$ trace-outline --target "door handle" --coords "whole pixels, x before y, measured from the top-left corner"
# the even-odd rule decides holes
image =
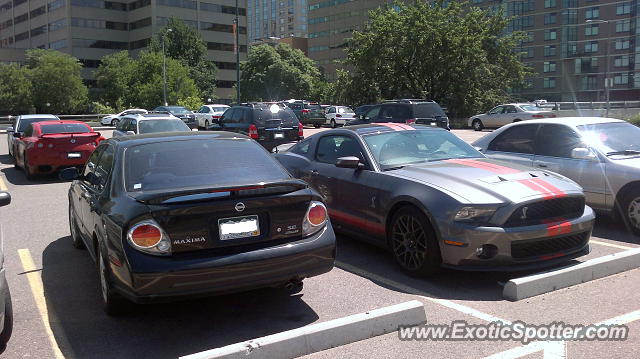
[[[320,173],[316,170],[314,169],[309,172],[314,175],[318,175]]]
[[[538,163],[537,166],[541,168],[545,168],[549,167],[547,165],[542,163]]]

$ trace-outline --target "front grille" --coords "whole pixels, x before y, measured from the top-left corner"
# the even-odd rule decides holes
[[[533,225],[543,223],[544,220],[560,218],[567,219],[571,219],[580,217],[584,213],[585,201],[584,197],[565,197],[541,201],[524,205],[515,210],[505,223],[503,227],[511,227]]]
[[[513,259],[520,259],[543,256],[563,252],[570,252],[581,248],[586,245],[589,239],[589,232],[585,232],[583,233],[560,237],[552,238],[545,238],[528,240],[516,241],[512,242],[511,247],[511,254]]]

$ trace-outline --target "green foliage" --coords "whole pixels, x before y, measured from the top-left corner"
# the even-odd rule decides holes
[[[161,29],[152,40],[150,46],[150,51],[162,53],[162,43],[164,38],[165,52],[167,56],[180,61],[189,68],[189,75],[194,80],[199,91],[201,99],[215,99],[217,68],[214,63],[206,58],[207,52],[207,47],[199,32],[185,24],[182,20],[171,18],[166,26]]]
[[[640,114],[636,114],[636,115],[632,117],[625,120],[632,124],[640,127]]]
[[[16,65],[0,64],[0,113],[13,114],[19,114],[31,112],[33,107],[32,96],[32,86],[26,68],[21,68]]]
[[[26,51],[26,63],[30,80],[32,84],[33,101],[37,112],[42,112],[60,114],[79,112],[86,108],[88,101],[88,89],[83,83],[80,74],[82,66],[77,59],[69,55],[53,50],[34,49]]]
[[[89,110],[91,113],[102,114],[113,114],[118,112],[116,108],[103,104],[99,102],[92,102]]]
[[[177,105],[182,106],[188,109],[193,111],[197,111],[204,103],[203,102],[199,97],[195,96],[191,96],[178,100]]]
[[[95,73],[98,86],[101,90],[100,96],[101,102],[117,109],[131,107],[135,96],[130,90],[136,78],[136,62],[129,55],[127,51],[122,51],[102,57],[101,63]]]
[[[361,93],[360,103],[369,102],[375,98],[388,98],[408,97],[430,98],[446,105],[454,115],[463,116],[500,102],[508,96],[508,89],[521,86],[528,71],[514,50],[522,38],[522,33],[504,34],[508,20],[499,12],[491,12],[468,6],[466,2],[438,0],[433,2],[413,2],[409,5],[398,1],[391,6],[372,11],[363,31],[355,31],[346,50],[347,54],[346,64],[351,65],[355,70],[349,77],[337,80],[348,83],[348,89],[336,88],[334,92],[338,98],[345,97],[355,100],[352,96]]]
[[[308,99],[313,95],[313,88],[321,78],[320,72],[313,61],[305,56],[303,52],[286,44],[279,44],[274,47],[267,44],[251,47],[247,61],[241,64],[242,73],[241,78],[242,101],[266,100],[276,100],[294,98]]]

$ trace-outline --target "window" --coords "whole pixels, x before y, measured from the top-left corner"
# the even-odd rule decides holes
[[[556,0],[544,0],[544,8],[549,8],[556,7],[557,3]]]
[[[597,86],[597,80],[596,76],[586,76],[581,78],[581,89],[584,90],[595,90]]]
[[[622,15],[629,14],[631,13],[632,3],[630,2],[625,2],[627,3],[618,4],[616,8],[616,15]]]
[[[534,48],[532,47],[526,47],[528,48],[524,48],[523,51],[522,57],[525,58],[530,58],[534,57]]]
[[[599,25],[597,24],[591,24],[586,26],[585,27],[585,36],[594,36],[599,34]]]
[[[563,12],[564,16],[564,23],[567,24],[577,24],[578,22],[577,10],[573,9],[571,9]]]
[[[371,108],[365,115],[365,119],[369,120],[377,118],[380,112],[381,107],[379,106],[378,106]]]
[[[107,183],[108,178],[113,166],[114,158],[115,151],[114,146],[107,146],[103,153],[95,170],[96,181],[95,182],[95,188],[100,191],[104,188]]]
[[[338,158],[342,157],[353,156],[358,157],[362,162],[364,159],[362,149],[358,142],[352,136],[324,136],[318,141],[316,155],[316,160],[319,162],[331,164],[335,164]]]
[[[630,45],[630,40],[628,39],[616,39],[615,42],[615,49],[618,50],[629,49]]]
[[[618,74],[615,74],[614,77],[614,83],[615,85],[619,85],[628,84],[629,82],[629,74],[627,73],[622,73]]]
[[[551,24],[555,24],[557,21],[557,13],[548,13],[544,15],[544,24],[546,25]]]
[[[585,15],[585,19],[595,19],[599,18],[599,7],[595,6],[597,7],[593,7],[587,8]]]
[[[630,62],[629,61],[629,56],[627,55],[623,56],[616,56],[614,59],[614,66],[617,67],[628,67]]]
[[[546,57],[555,56],[556,54],[556,46],[554,45],[549,45],[544,47],[544,56]]]
[[[488,146],[488,151],[508,152],[528,154],[534,154],[534,138],[538,125],[533,125],[527,124],[523,125],[514,126],[498,135]]]
[[[543,72],[555,72],[556,70],[556,62],[554,61],[552,62],[544,62],[543,68]]]
[[[543,80],[543,88],[555,88],[556,86],[556,79],[552,77],[545,77]]]
[[[616,22],[616,32],[629,32],[631,28],[631,21],[630,19],[626,19],[621,21]]]
[[[573,149],[582,146],[582,141],[579,135],[575,131],[568,127],[563,125],[548,124],[542,126],[536,138],[536,155],[556,157],[571,158],[571,153]]]
[[[235,15],[235,7],[208,3],[204,2],[200,2],[200,10],[203,11],[215,12]],[[246,8],[239,8],[238,11],[239,16],[246,16]]]
[[[29,124],[29,125],[24,132],[23,137],[32,137],[33,135],[33,128],[32,124]]]
[[[577,53],[577,44],[575,43],[570,43],[566,45],[566,56],[575,56]]]
[[[593,53],[598,51],[598,42],[596,41],[591,41],[589,42],[585,42],[584,47],[584,52],[587,53]]]
[[[307,139],[299,143],[292,147],[289,151],[297,154],[304,155],[308,154],[310,146],[311,140]]]
[[[83,171],[83,178],[87,178],[88,173],[93,173],[98,162],[100,156],[105,149],[107,145],[101,145],[92,153],[87,162]]]
[[[196,1],[188,0],[157,0],[157,4],[167,6],[184,8],[196,10],[197,8],[197,3]]]
[[[580,58],[575,60],[575,73],[586,73],[597,72],[598,70],[598,58],[594,57],[592,58]]]
[[[489,116],[490,115],[502,114],[504,112],[505,108],[504,106],[497,106],[488,112]]]
[[[544,39],[545,41],[552,40],[556,40],[557,38],[557,30],[555,29],[546,29],[544,33]]]

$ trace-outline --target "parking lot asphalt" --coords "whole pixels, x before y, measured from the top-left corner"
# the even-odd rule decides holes
[[[3,225],[5,264],[8,282],[12,292],[15,320],[14,333],[6,351],[0,356],[8,358],[172,358],[374,309],[415,299],[424,303],[428,323],[448,324],[457,319],[480,324],[493,318],[539,324],[561,321],[572,324],[597,323],[640,310],[640,270],[634,270],[516,302],[502,300],[502,285],[508,280],[528,273],[470,273],[444,269],[438,276],[427,279],[409,278],[401,272],[389,254],[382,250],[339,235],[336,268],[328,274],[306,280],[303,293],[289,297],[277,290],[267,290],[165,304],[132,305],[125,316],[111,318],[101,311],[96,268],[86,251],[74,249],[69,236],[66,193],[70,184],[50,177],[27,182],[23,172],[13,168],[7,152],[5,135],[0,135],[0,178],[14,197],[11,206],[0,208],[0,219]],[[478,341],[451,342],[439,341],[400,341],[396,332],[309,355],[309,358],[400,358],[449,357],[480,358],[513,349],[511,357],[541,358],[547,349],[549,357],[560,349],[567,358],[613,357],[635,359],[640,341],[640,321],[629,322],[630,336],[625,342],[577,342],[540,344],[540,350],[533,352],[518,342]],[[580,261],[639,247],[638,238],[627,234],[617,222],[599,217],[592,240],[592,252]],[[455,134],[470,142],[485,134],[466,130],[454,130]],[[307,136],[322,130],[304,129]]]

